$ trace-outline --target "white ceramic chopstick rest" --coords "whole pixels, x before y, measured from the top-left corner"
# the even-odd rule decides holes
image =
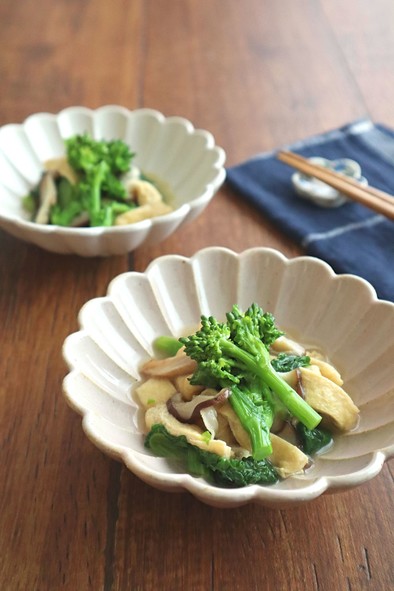
[[[291,181],[298,195],[313,202],[322,207],[338,207],[349,200],[346,196],[327,184],[317,179],[299,172],[292,173]],[[363,186],[369,185],[367,179],[362,176],[361,167],[356,161],[346,158],[335,160],[330,160],[320,157],[312,157],[308,159],[311,163],[320,165],[339,173],[343,174],[356,180]]]

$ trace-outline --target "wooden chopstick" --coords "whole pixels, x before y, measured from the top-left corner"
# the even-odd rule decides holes
[[[295,153],[287,151],[279,152],[279,158],[284,161],[288,160],[290,158],[295,160],[303,164],[305,163],[314,167],[318,167],[319,169],[343,180],[348,184],[358,189],[361,187],[364,191],[384,200],[391,204],[394,202],[394,197],[382,191],[375,188],[368,186],[370,185],[363,186],[356,180],[352,178],[337,172],[333,171],[322,166],[311,162],[305,158]]]
[[[282,161],[305,174],[316,178],[336,189],[350,198],[375,211],[384,215],[390,219],[394,220],[394,197],[384,192],[369,186],[363,186],[355,180],[317,164],[312,163],[307,159],[297,154],[287,151],[278,151],[277,158]]]

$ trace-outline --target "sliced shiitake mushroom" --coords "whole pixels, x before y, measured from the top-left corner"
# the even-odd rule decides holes
[[[193,373],[197,367],[197,363],[185,354],[163,359],[152,359],[146,362],[141,368],[141,373],[150,377],[156,377],[175,378],[175,377]]]
[[[49,222],[49,218],[51,207],[57,203],[57,191],[55,181],[55,173],[52,171],[48,171],[43,174],[39,186],[39,206],[34,222],[41,224],[46,224]]]
[[[223,404],[226,401],[230,394],[230,389],[223,389],[219,392],[212,389],[205,389],[202,393],[197,395],[191,401],[184,401],[180,393],[174,394],[167,402],[168,411],[180,422],[194,424],[199,420],[200,416],[201,410],[206,408]]]

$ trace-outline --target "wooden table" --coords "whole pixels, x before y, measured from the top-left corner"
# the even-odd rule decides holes
[[[224,245],[239,251],[257,245],[273,246],[292,258],[302,251],[225,186],[199,219],[154,248],[141,248],[130,255],[103,259],[88,259],[50,254],[0,232],[1,405],[0,522],[0,588],[4,591],[99,591],[237,591],[387,591],[394,589],[393,532],[393,464],[386,464],[378,478],[352,491],[320,498],[308,505],[279,511],[254,505],[232,510],[218,510],[202,504],[189,495],[162,493],[144,484],[122,466],[103,455],[83,435],[80,419],[64,402],[61,385],[66,369],[60,353],[65,336],[77,329],[77,312],[87,299],[105,294],[109,280],[130,267],[142,272],[153,258],[166,253],[189,255],[208,245]],[[35,111],[57,112],[67,106],[80,104],[93,108],[113,102],[131,108],[146,106],[191,119],[197,127],[209,129],[227,153],[227,165],[233,165],[255,154],[366,116],[394,127],[394,3],[390,0],[280,0],[122,0],[69,1],[1,0],[0,5],[0,125],[21,121]]]

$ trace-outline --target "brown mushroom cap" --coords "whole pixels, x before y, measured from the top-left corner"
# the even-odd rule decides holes
[[[56,204],[57,200],[57,191],[54,178],[56,174],[52,171],[48,171],[43,174],[39,185],[40,205],[34,220],[36,223],[45,224],[49,223],[50,210],[52,206]]]
[[[191,401],[184,401],[179,393],[174,394],[167,402],[168,412],[181,422],[194,424],[199,420],[201,410],[208,407],[223,404],[230,394],[230,389],[223,389],[219,392],[211,389],[207,389],[200,394],[196,395]]]
[[[141,368],[141,373],[147,376],[154,377],[174,378],[175,377],[193,373],[197,366],[196,362],[187,356],[185,355],[176,355],[176,356],[163,359],[152,359],[145,363]]]

